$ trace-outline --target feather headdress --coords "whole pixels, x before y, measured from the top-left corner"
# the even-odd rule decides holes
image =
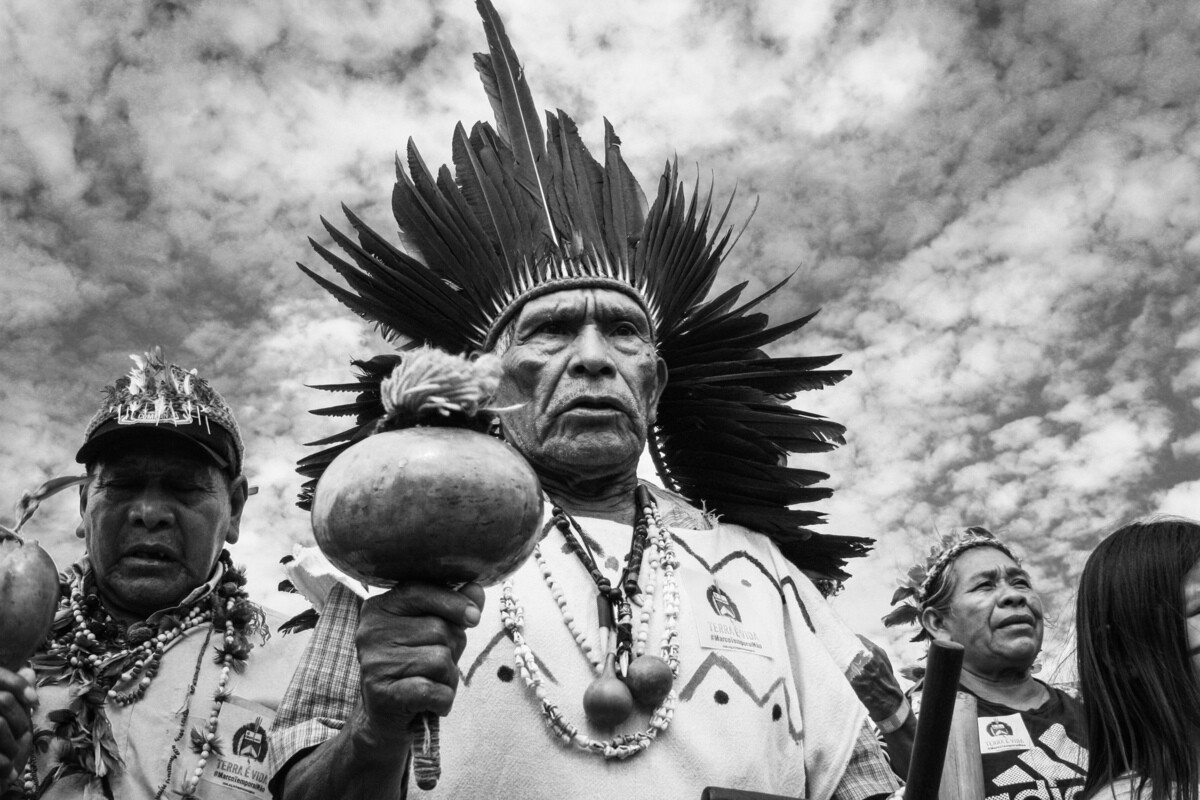
[[[566,113],[547,113],[545,129],[500,18],[488,0],[477,0],[490,51],[474,57],[496,122],[455,127],[452,144],[453,171],[444,165],[433,175],[409,139],[406,164],[398,163],[392,206],[406,249],[395,246],[344,208],[356,238],[321,220],[346,259],[313,241],[312,246],[346,282],[348,289],[301,265],[301,269],[353,311],[378,324],[384,335],[405,348],[426,343],[457,354],[488,350],[525,302],[538,295],[569,288],[600,287],[626,292],[645,308],[669,374],[648,445],[663,484],[730,521],[767,534],[799,566],[841,579],[845,559],[866,554],[870,538],[816,535],[809,526],[823,521],[820,512],[790,507],[829,497],[825,473],[785,466],[788,453],[824,452],[844,443],[842,425],[786,405],[798,392],[832,386],[850,373],[825,369],[837,356],[771,358],[760,349],[802,327],[811,315],[773,327],[758,306],[784,284],[739,305],[745,282],[705,301],[731,244],[727,203],[715,223],[711,192],[685,191],[674,163],[667,163],[650,206],[620,153],[620,140],[606,119],[603,158],[592,157]],[[392,355],[357,362],[358,382],[316,388],[359,393],[355,402],[313,412],[356,417],[354,428],[312,444],[331,447],[301,461],[299,471],[310,479],[300,502],[304,507],[323,468],[381,414],[378,384],[402,356]]]

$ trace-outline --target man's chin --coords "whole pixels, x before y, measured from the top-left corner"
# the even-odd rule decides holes
[[[585,473],[596,471],[606,471],[623,470],[630,464],[636,465],[644,445],[632,436],[606,431],[592,431],[582,430],[563,435],[545,451],[564,469],[572,472]]]
[[[173,606],[186,596],[191,589],[186,575],[177,564],[171,569],[164,567],[157,570],[121,570],[119,574],[110,576],[105,596],[107,600],[120,606],[123,610],[147,616],[156,611]]]

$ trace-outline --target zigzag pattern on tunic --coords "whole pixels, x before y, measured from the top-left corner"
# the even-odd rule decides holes
[[[694,672],[679,694],[681,703],[690,700],[712,669],[719,668],[739,687],[748,698],[761,708],[776,694],[782,684],[784,699],[782,707],[787,709],[789,735],[797,744],[802,740],[802,728],[798,730],[791,716],[791,697],[785,680],[781,677],[776,679],[764,693],[758,694],[737,667],[725,657],[717,653],[710,653]],[[743,550],[733,551],[712,564],[689,547],[683,538],[672,532],[673,541],[709,574],[714,576],[735,562],[744,561],[754,566],[770,583],[786,607],[788,594],[784,587],[788,587],[810,631],[817,633],[793,578],[789,574],[779,581],[758,558]],[[460,667],[460,677],[464,685],[470,686],[475,675],[499,643],[508,639],[506,631],[500,630],[490,639],[465,672]],[[543,673],[544,678],[553,684],[559,683],[546,663],[534,651],[533,656]]]
[[[783,707],[787,708],[788,729],[789,735],[797,745],[803,739],[803,729],[797,729],[793,722],[790,712],[791,708],[791,700],[786,681],[781,677],[777,678],[763,695],[756,695],[748,680],[744,677],[734,664],[723,656],[715,652],[708,655],[679,694],[680,702],[689,701],[711,671],[718,668],[724,671],[733,681],[758,707],[763,708],[781,686],[784,696]]]
[[[809,630],[815,634],[816,630],[804,602],[801,598],[794,579],[789,575],[779,581],[757,558],[743,550],[734,551],[724,556],[713,565],[690,548],[679,535],[672,533],[673,540],[711,575],[715,575],[731,563],[738,560],[745,560],[755,566],[770,583],[780,597],[781,603],[787,604],[787,595],[783,588],[788,585]]]
[[[459,668],[460,678],[464,685],[469,686],[471,680],[475,673],[483,664],[497,644],[504,640],[509,640],[506,629],[500,629],[492,638],[475,659],[465,673]],[[539,658],[536,653],[532,653],[535,660],[544,677],[552,683],[558,683],[548,665]]]

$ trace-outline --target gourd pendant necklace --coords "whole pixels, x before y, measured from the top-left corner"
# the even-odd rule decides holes
[[[524,611],[514,595],[512,581],[506,581],[502,590],[500,616],[514,644],[515,665],[525,684],[538,698],[541,710],[555,735],[567,744],[609,759],[625,759],[645,749],[669,724],[678,698],[672,685],[679,672],[677,560],[667,530],[662,526],[653,497],[645,487],[639,485],[634,493],[638,514],[624,568],[616,588],[598,568],[580,526],[559,507],[553,509],[555,527],[596,584],[601,653],[588,643],[588,636],[575,624],[576,616],[568,609],[565,594],[557,584],[539,547],[534,553],[545,581],[568,629],[595,670],[600,673],[584,693],[583,704],[588,720],[597,727],[610,729],[627,720],[635,704],[653,709],[646,731],[620,735],[608,740],[593,739],[565,720],[559,708],[547,698],[537,661],[524,637]],[[656,597],[659,601],[663,623],[658,657],[646,652]],[[649,579],[644,587],[638,584],[643,560],[648,559]],[[640,609],[636,636],[634,632],[634,605]]]

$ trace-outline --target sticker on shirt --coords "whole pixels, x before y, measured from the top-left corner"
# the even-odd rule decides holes
[[[745,614],[749,603],[741,598],[736,590],[719,582],[712,576],[706,573],[683,571],[686,595],[693,600],[691,604],[700,647],[711,650],[744,652],[772,658],[752,616]]]
[[[1030,750],[1033,746],[1033,742],[1020,713],[1002,716],[978,717],[980,752],[984,754],[1018,750]]]
[[[267,732],[274,718],[274,712],[265,706],[239,697],[231,697],[222,704],[218,721],[218,731],[222,753],[210,755],[200,780],[221,788],[211,796],[242,798],[271,798],[266,785],[270,776],[267,765],[268,743]]]

